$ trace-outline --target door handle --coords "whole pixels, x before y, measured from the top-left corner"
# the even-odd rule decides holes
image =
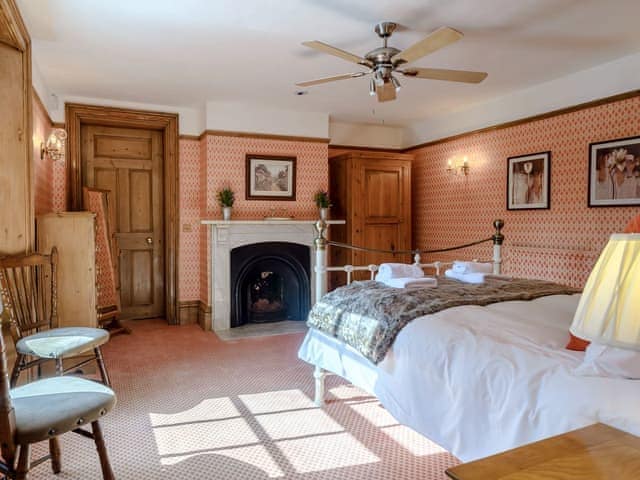
[[[151,245],[153,244],[153,240],[152,237],[148,237],[145,239],[147,244]]]

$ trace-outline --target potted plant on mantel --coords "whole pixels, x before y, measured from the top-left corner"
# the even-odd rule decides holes
[[[321,191],[323,190],[317,192],[314,196],[314,200],[319,210],[319,215],[322,220],[326,220],[328,216],[328,210],[332,205],[327,191]]]
[[[217,192],[217,198],[218,202],[222,208],[223,214],[223,220],[227,221],[231,219],[232,207],[235,200],[234,196],[234,192],[228,187],[227,187]]]

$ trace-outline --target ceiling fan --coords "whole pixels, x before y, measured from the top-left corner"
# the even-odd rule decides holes
[[[368,72],[358,72],[322,78],[314,80],[296,83],[299,87],[307,87],[339,80],[361,77],[368,74],[372,74],[370,85],[370,95],[376,95],[380,102],[394,100],[401,86],[399,82],[393,73],[399,73],[409,77],[470,83],[479,83],[487,77],[487,73],[470,71],[411,67],[406,69],[398,68],[406,64],[411,63],[452,43],[462,38],[462,33],[449,27],[441,27],[420,41],[402,51],[398,49],[387,45],[388,39],[399,25],[393,22],[380,22],[375,26],[374,30],[383,41],[383,46],[366,53],[364,58],[319,41],[311,41],[303,42],[304,46],[320,51],[369,68]]]

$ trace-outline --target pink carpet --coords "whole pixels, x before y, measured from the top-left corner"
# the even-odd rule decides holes
[[[104,350],[119,405],[103,421],[107,446],[117,479],[256,480],[260,479],[339,480],[374,479],[445,479],[444,469],[457,463],[456,459],[436,445],[396,422],[374,399],[333,375],[327,381],[332,400],[326,408],[318,409],[311,401],[313,393],[312,368],[298,359],[296,353],[303,335],[295,334],[222,342],[212,333],[203,331],[197,326],[170,327],[158,320],[130,322],[133,334],[115,336]],[[31,473],[30,479],[101,479],[98,459],[92,442],[73,434],[62,436],[63,471],[54,477],[48,464],[39,465]],[[44,445],[40,445],[34,454],[42,453]]]

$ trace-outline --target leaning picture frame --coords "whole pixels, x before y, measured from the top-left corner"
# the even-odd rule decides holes
[[[551,151],[537,153],[511,157],[507,158],[507,210],[517,210],[550,209],[550,185]]]
[[[589,172],[588,207],[597,207],[634,206],[640,205],[640,136],[630,137],[593,143],[589,144]]]
[[[272,200],[295,201],[296,197],[296,157],[270,156],[268,155],[246,154],[246,183],[245,196],[247,200]]]

